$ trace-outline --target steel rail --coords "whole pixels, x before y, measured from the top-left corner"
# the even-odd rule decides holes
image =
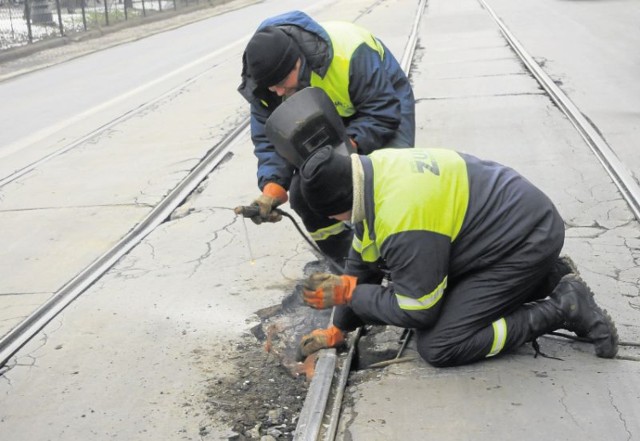
[[[634,178],[632,174],[620,160],[601,135],[573,103],[526,51],[501,20],[484,0],[478,0],[481,5],[491,16],[497,24],[508,43],[534,77],[556,104],[568,118],[591,149],[622,194],[628,204],[636,219],[640,222],[640,186]]]
[[[327,404],[331,390],[333,376],[336,370],[337,356],[335,347],[319,351],[315,368],[315,372],[301,411],[299,417],[294,436],[294,440],[301,441],[315,441],[320,433],[322,421],[324,417]]]
[[[506,40],[528,69],[557,105],[569,119],[589,146],[619,188],[637,219],[640,220],[640,188],[630,173],[603,139],[577,108],[528,54],[484,0],[478,0],[482,7],[487,10],[498,25]],[[329,375],[333,376],[334,372],[323,368],[316,372],[309,389],[313,400],[309,400],[309,404],[317,408],[308,410],[306,400],[300,415],[304,417],[302,430],[296,430],[294,440],[315,441],[320,431],[319,427],[322,421],[326,407],[326,401],[318,400],[319,396],[328,397],[327,384]],[[336,399],[331,410],[331,414],[324,440],[329,441],[334,440],[338,421],[342,395],[353,354],[354,347],[351,347],[337,385]],[[416,30],[425,4],[421,1],[410,40],[401,62],[403,69],[408,73],[415,49],[417,34]],[[319,360],[323,360],[324,356],[334,361],[335,356],[333,352],[319,355]]]
[[[326,413],[331,387],[334,387],[334,401],[329,414],[328,428],[324,433],[324,441],[334,441],[340,417],[342,399],[348,376],[361,330],[359,327],[355,332],[356,337],[350,340],[350,349],[341,366],[341,373],[336,384],[332,381],[335,374],[337,361],[334,349],[321,350],[318,355],[316,371],[309,386],[308,393],[302,408],[294,436],[294,441],[317,441],[321,435],[321,427]],[[400,64],[405,73],[409,73],[417,42],[419,24],[426,5],[426,0],[420,0],[417,8],[416,14]]]
[[[203,76],[207,74],[218,66],[217,64],[207,69],[177,86],[163,93],[159,96],[126,112],[97,128],[56,150],[21,168],[0,179],[0,188],[29,173],[42,164],[75,148],[85,143],[100,134],[129,119],[198,80]],[[175,71],[161,77],[145,85],[144,90],[167,79],[193,66],[189,64]],[[102,109],[106,106],[101,105],[72,119],[75,120]],[[116,101],[121,101],[132,94],[126,93],[118,98]],[[216,51],[217,55],[221,51]]]
[[[348,379],[351,365],[355,356],[356,346],[362,332],[362,328],[357,328],[352,339],[352,343],[344,361],[343,367],[340,373],[333,400],[333,404],[331,408],[331,412],[329,416],[329,420],[324,439],[327,441],[334,441],[337,431],[344,393]]]
[[[207,69],[150,101],[132,109],[107,123],[33,162],[14,171],[8,175],[0,178],[0,188],[31,172],[40,165],[77,147],[101,133],[128,119],[199,79],[219,65],[215,64]],[[249,40],[252,34],[248,34],[200,58],[182,66],[155,79],[146,83],[142,86],[121,95],[114,99],[74,116],[66,121],[64,128],[104,109],[152,87],[198,66],[216,59],[222,54],[240,44]],[[18,144],[35,143],[52,134],[53,130],[49,128],[39,132],[34,136],[29,137],[28,141],[17,141],[6,147],[11,148]],[[337,0],[325,0],[305,9],[313,12],[326,7]]]
[[[64,285],[20,323],[0,338],[0,370],[4,367],[8,360],[58,314],[92,284],[102,276],[114,263],[138,244],[170,215],[197,187],[217,165],[231,148],[235,141],[247,132],[250,120],[248,116],[221,141],[213,147],[195,168],[138,224],[112,247]],[[0,188],[35,169],[37,166],[78,146],[95,136],[128,119],[152,105],[199,79],[217,66],[216,64],[148,102],[131,110],[61,148],[0,179]],[[144,89],[156,84],[218,56],[225,51],[249,39],[250,34],[226,46],[215,51],[200,59],[179,68],[147,84]],[[325,0],[307,9],[316,10],[334,2],[336,0]],[[80,118],[106,106],[102,105],[74,118]],[[132,93],[127,93],[116,100],[120,101]]]
[[[122,257],[139,243],[158,226],[165,221],[176,208],[180,206],[183,202],[221,161],[237,140],[248,132],[249,119],[248,117],[221,141],[212,148],[198,165],[157,205],[149,212],[147,216],[109,250],[98,258],[62,287],[47,301],[20,323],[0,339],[0,367],[4,366],[11,357],[30,340],[49,322],[84,291],[96,281]]]

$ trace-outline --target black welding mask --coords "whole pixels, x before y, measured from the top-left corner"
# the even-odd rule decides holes
[[[340,153],[347,156],[354,151],[346,146],[350,144],[344,125],[331,100],[323,90],[315,87],[307,87],[295,93],[278,106],[266,121],[266,135],[273,144],[279,155],[298,168],[312,152],[321,147],[329,145],[336,149]]]

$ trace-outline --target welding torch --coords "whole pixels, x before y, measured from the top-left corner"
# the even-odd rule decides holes
[[[239,206],[235,208],[234,209],[234,213],[238,215],[242,215],[245,218],[252,218],[257,217],[260,215],[259,211],[259,207],[256,203],[256,205],[243,206]]]

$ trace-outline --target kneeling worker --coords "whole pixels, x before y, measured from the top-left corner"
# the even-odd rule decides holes
[[[382,149],[367,155],[344,155],[330,145],[313,150],[301,167],[301,190],[312,209],[320,215],[355,224],[355,235],[344,275],[317,273],[305,281],[304,300],[309,306],[320,309],[337,306],[333,327],[314,331],[301,340],[303,355],[344,342],[344,333],[364,324],[385,324],[416,329],[418,353],[433,366],[452,366],[470,363],[498,355],[554,330],[564,328],[592,341],[597,357],[612,358],[617,354],[618,337],[615,326],[608,314],[597,305],[592,292],[574,271],[559,258],[564,240],[564,222],[549,197],[511,168],[446,149]],[[389,271],[391,283],[382,287],[381,264]]]

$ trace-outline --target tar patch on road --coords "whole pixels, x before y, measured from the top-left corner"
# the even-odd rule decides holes
[[[299,414],[304,403],[310,379],[306,377],[311,370],[309,364],[295,362],[296,350],[301,337],[314,329],[327,326],[331,311],[318,311],[305,306],[301,299],[301,285],[297,287],[281,304],[255,312],[262,322],[251,330],[252,334],[236,345],[230,358],[236,365],[232,376],[210,378],[207,383],[205,408],[212,419],[225,421],[233,431],[228,440],[250,440],[269,435],[279,440],[292,440]],[[207,436],[207,430],[205,426],[201,430],[201,436]]]
[[[271,435],[275,438],[287,440],[293,438],[299,412],[304,402],[308,385],[304,376],[295,376],[284,366],[276,354],[264,352],[264,344],[248,337],[245,342],[238,344],[234,350],[241,356],[237,358],[236,375],[227,377],[210,379],[206,387],[206,410],[212,418],[226,422],[233,432],[229,437],[230,440],[239,440],[259,439],[264,435]]]

